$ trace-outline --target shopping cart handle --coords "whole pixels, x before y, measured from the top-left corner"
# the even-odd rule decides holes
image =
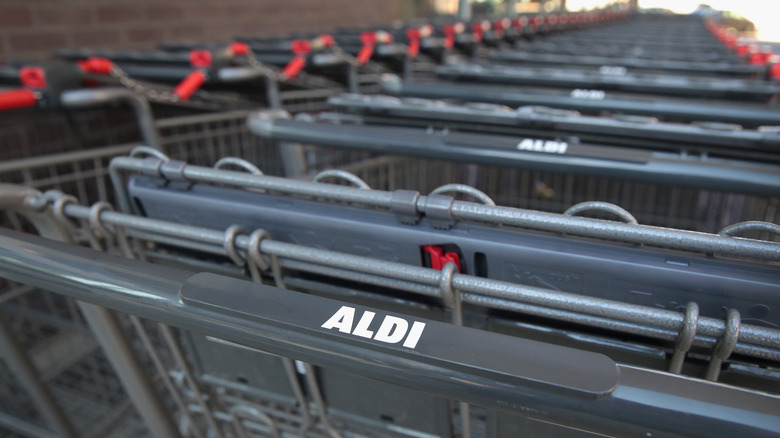
[[[600,354],[408,316],[304,294],[285,292],[275,288],[208,273],[199,273],[187,280],[181,288],[180,295],[183,303],[280,327],[316,338],[336,338],[340,341],[363,348],[367,351],[376,350],[415,361],[438,365],[443,370],[451,370],[488,378],[498,383],[529,387],[592,398],[600,398],[608,395],[617,387],[619,375],[617,365],[609,358]]]
[[[0,92],[0,111],[18,109],[32,107],[36,105],[38,100],[34,91],[26,89],[19,89],[8,91]]]
[[[780,426],[780,398],[771,394],[613,363],[603,356],[395,314],[210,274],[199,274],[100,253],[88,249],[0,228],[0,277],[47,290],[261,350],[475,404],[587,430],[620,436],[776,436]],[[402,318],[407,324],[403,339],[389,343],[403,324],[393,318]],[[365,311],[371,311],[377,327],[361,321],[370,316]],[[350,311],[341,309],[345,306],[355,310],[351,324],[348,320]],[[370,331],[374,340],[360,336]],[[414,349],[402,344],[414,343]]]

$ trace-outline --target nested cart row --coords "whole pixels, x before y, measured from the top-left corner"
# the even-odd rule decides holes
[[[436,98],[483,102],[469,104],[340,94],[346,84],[323,87],[308,109],[333,111],[298,115],[243,106],[248,97],[198,93],[173,105],[130,76],[129,64],[91,59],[74,72],[75,82],[100,72],[141,94],[99,89],[34,94],[35,102],[73,102],[72,92],[84,99],[65,113],[11,112],[2,139],[16,148],[0,166],[0,207],[3,229],[0,233],[0,335],[2,339],[0,423],[8,436],[469,436],[776,435],[778,428],[780,340],[777,295],[780,256],[773,81],[760,78],[768,102],[746,105],[730,120],[717,119],[731,108],[687,102],[702,113],[701,124],[668,112],[632,113],[643,105],[634,96],[630,114],[602,117],[539,107],[512,109],[483,103],[490,95],[447,94]],[[381,57],[399,40],[407,51],[437,44],[458,50],[479,64],[494,57],[482,47],[519,43],[563,29],[611,39],[624,28],[575,30],[595,21],[624,15],[580,15],[459,23],[445,22],[382,34],[345,30],[326,42],[311,34],[291,40],[242,39],[246,45],[229,46],[236,65],[223,65],[220,47],[167,47],[181,55],[139,53],[132,65],[171,75],[173,84],[189,77],[242,77],[242,68],[259,75],[263,55],[289,51],[293,42],[321,40],[308,50],[334,51],[342,44],[351,57]],[[394,66],[407,80],[387,78],[381,86],[398,93],[489,89],[431,81],[435,51],[425,62]],[[643,17],[649,39],[658,24],[681,30],[689,47],[722,41],[692,39],[720,31],[689,19]],[[314,62],[303,50],[262,71],[279,76]],[[625,110],[589,84],[562,96]],[[704,88],[724,88],[720,79],[697,80],[695,70],[678,69]],[[104,112],[82,107],[134,101]],[[529,89],[536,99],[556,95],[550,90]],[[738,78],[728,86],[749,85],[760,79]],[[298,78],[333,85],[338,77],[316,78]],[[659,104],[676,109],[677,102],[663,97]],[[154,119],[139,94],[153,102]],[[367,64],[373,75],[387,71]]]

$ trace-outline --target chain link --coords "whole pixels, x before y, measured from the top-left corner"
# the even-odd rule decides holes
[[[156,102],[172,103],[176,103],[180,102],[180,97],[169,91],[159,91],[148,87],[143,84],[142,83],[131,78],[122,70],[115,65],[111,71],[111,76],[116,79],[123,86],[147,98],[148,100]]]

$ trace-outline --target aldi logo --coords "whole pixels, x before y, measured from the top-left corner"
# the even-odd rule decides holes
[[[566,142],[550,140],[532,139],[524,139],[517,145],[517,149],[523,151],[529,151],[553,154],[565,154],[568,148],[568,144]]]
[[[377,313],[370,311],[364,311],[356,323],[356,309],[348,306],[343,306],[320,327],[330,330],[336,329],[340,332],[391,344],[397,344],[403,342],[401,346],[414,349],[421,337],[426,325],[422,322],[416,321],[410,325],[408,321],[397,316],[385,315],[378,327],[374,322]]]

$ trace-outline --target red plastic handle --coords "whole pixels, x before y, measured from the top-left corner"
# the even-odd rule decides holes
[[[211,51],[206,50],[192,50],[189,55],[190,63],[192,67],[207,68],[212,67],[213,63],[213,59]]]
[[[173,93],[183,101],[187,100],[206,82],[206,74],[203,72],[198,70],[191,73],[177,85]]]
[[[92,57],[78,63],[78,64],[85,73],[105,75],[110,75],[114,68],[114,65],[112,61],[106,58]]]
[[[421,34],[419,29],[412,28],[407,30],[406,34],[409,41],[407,52],[409,57],[414,58],[419,54],[420,46],[420,40]]]
[[[281,75],[283,79],[291,79],[295,77],[302,71],[306,64],[306,58],[302,56],[297,56],[287,64],[282,71]]]
[[[290,49],[293,54],[298,55],[308,55],[311,51],[311,42],[308,40],[301,39],[297,40],[293,40],[290,45]]]
[[[0,92],[0,111],[17,109],[31,107],[37,105],[37,99],[35,94],[33,91],[25,89],[18,90]]]
[[[472,27],[472,31],[476,42],[482,42],[483,38],[483,29],[481,25],[479,24],[474,24]]]
[[[777,81],[780,81],[780,63],[775,63],[770,66],[769,72],[769,76]]]
[[[414,39],[410,41],[408,48],[407,53],[409,57],[414,58],[419,54],[420,48],[420,43],[419,39]]]
[[[356,57],[357,62],[361,65],[365,65],[370,59],[373,54],[374,49],[374,45],[363,45]]]
[[[234,42],[230,44],[229,48],[231,52],[234,56],[246,56],[250,53],[250,48],[248,44],[241,42]]]
[[[46,74],[43,68],[37,67],[22,67],[19,71],[19,80],[23,86],[36,89],[44,89],[47,85]]]
[[[318,37],[322,45],[326,47],[333,47],[335,44],[335,40],[331,35],[327,34],[322,34]]]
[[[445,40],[444,45],[446,49],[450,49],[454,46],[456,35],[456,30],[454,25],[445,25],[443,28],[443,32],[445,36]]]

